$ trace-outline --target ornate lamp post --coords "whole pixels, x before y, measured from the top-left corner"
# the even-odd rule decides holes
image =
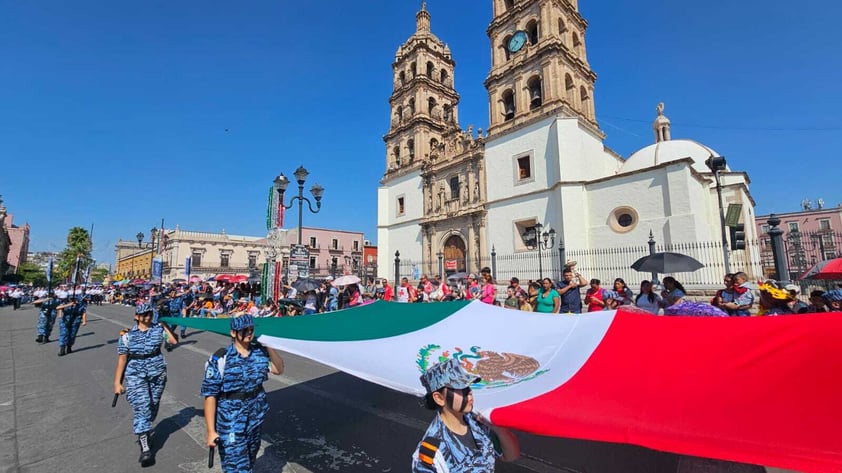
[[[551,249],[555,244],[556,231],[550,227],[549,230],[542,233],[544,226],[540,223],[536,223],[534,226],[526,230],[522,235],[528,249],[531,250],[538,249],[539,279],[543,278],[543,269],[541,251]]]
[[[727,235],[726,225],[723,204],[722,189],[720,176],[720,172],[726,169],[726,160],[723,156],[715,157],[712,154],[705,162],[708,168],[713,172],[715,180],[718,199],[719,214],[720,219],[722,246],[725,270],[726,274],[731,273],[729,249]]]
[[[290,183],[289,179],[282,173],[273,181],[279,194],[279,205],[286,209],[290,209],[296,200],[298,201],[299,212],[298,217],[298,245],[302,244],[303,203],[306,201],[310,212],[315,214],[320,211],[322,197],[324,192],[324,188],[318,184],[313,185],[310,190],[316,202],[316,209],[313,209],[312,203],[308,198],[303,195],[304,185],[309,173],[302,165],[293,173],[298,184],[298,195],[291,198],[288,206],[284,202],[284,195]]]

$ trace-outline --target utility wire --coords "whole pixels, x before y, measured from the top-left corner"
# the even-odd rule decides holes
[[[813,132],[842,131],[842,126],[820,127],[756,127],[709,125],[682,123],[680,122],[673,122],[672,125],[684,128],[695,128],[725,130],[752,131],[796,131]],[[624,121],[642,123],[651,123],[651,120],[645,120],[606,115],[599,115],[598,120],[603,121],[602,118],[607,118]],[[620,127],[615,127],[622,130]]]

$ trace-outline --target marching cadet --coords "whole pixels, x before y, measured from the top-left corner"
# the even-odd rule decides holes
[[[162,304],[165,304],[167,309],[166,314],[170,317],[178,318],[179,317],[186,317],[186,310],[183,295],[178,295],[175,287],[170,289],[167,298],[162,301]],[[180,334],[181,338],[186,338],[186,326],[181,326]],[[179,327],[175,324],[170,326],[171,330],[174,331]],[[171,346],[167,344],[166,349],[171,350]]]
[[[495,458],[500,457],[505,461],[515,461],[519,456],[519,447],[517,439],[509,430],[491,425],[485,418],[473,412],[473,396],[470,386],[481,379],[465,371],[455,358],[430,367],[420,378],[427,392],[424,398],[425,407],[437,411],[437,415],[427,430],[413,457],[412,473],[485,473],[495,471]]]
[[[52,292],[45,298],[39,299],[33,302],[35,306],[40,308],[37,326],[37,333],[36,342],[40,344],[47,343],[52,332],[56,318],[56,310],[59,304],[58,300]]]
[[[120,332],[117,348],[118,357],[114,380],[114,394],[126,393],[126,397],[134,412],[133,431],[137,435],[140,446],[140,462],[142,467],[152,466],[156,461],[151,446],[151,437],[152,425],[157,415],[160,402],[167,380],[166,365],[161,349],[165,336],[177,344],[178,340],[166,324],[152,323],[153,308],[148,304],[140,304],[135,311],[135,325]]]
[[[72,353],[72,347],[75,341],[80,325],[84,326],[87,325],[87,317],[86,306],[84,296],[79,296],[76,300],[71,299],[68,303],[57,306],[59,326],[59,338],[60,350],[57,356],[61,356]]]
[[[259,449],[262,425],[269,410],[267,396],[261,384],[268,379],[268,372],[278,375],[284,371],[284,361],[274,350],[264,347],[254,339],[254,319],[249,314],[230,319],[231,344],[213,354],[205,365],[205,374],[200,393],[205,397],[204,412],[207,431],[207,446],[212,447],[218,446],[223,472],[252,472]]]

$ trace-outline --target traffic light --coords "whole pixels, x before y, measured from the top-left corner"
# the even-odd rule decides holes
[[[730,244],[731,250],[743,250],[746,248],[745,237],[745,224],[736,224],[736,225],[729,227],[730,231]]]

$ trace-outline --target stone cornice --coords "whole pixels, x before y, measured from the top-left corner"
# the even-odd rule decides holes
[[[390,129],[390,131],[385,135],[383,137],[384,142],[388,142],[396,136],[406,131],[419,125],[426,125],[438,132],[443,134],[447,132],[449,127],[458,129],[458,125],[454,123],[449,124],[440,120],[435,120],[428,115],[429,114],[419,112],[404,121],[397,126]]]
[[[577,56],[564,45],[559,38],[546,38],[534,46],[529,46],[525,53],[517,54],[507,61],[496,67],[492,68],[484,82],[485,87],[488,88],[500,82],[505,82],[501,79],[507,76],[517,75],[525,70],[534,66],[536,62],[548,57],[553,58],[552,52],[559,52],[569,65],[573,67],[592,82],[596,82],[597,75],[581,58]]]
[[[487,36],[491,37],[495,30],[500,29],[505,29],[514,19],[521,19],[520,14],[529,9],[526,2],[517,2],[512,9],[502,13],[492,20],[486,30]],[[588,22],[581,15],[571,3],[565,0],[550,0],[550,2],[560,7],[571,18],[576,22],[578,27],[583,31],[588,28]]]
[[[432,79],[423,74],[409,80],[403,85],[395,88],[389,99],[390,105],[395,105],[399,98],[403,99],[411,90],[425,86],[447,97],[452,99],[454,106],[459,104],[460,96],[456,90],[451,86]]]
[[[419,49],[423,49],[442,61],[455,68],[456,63],[452,56],[448,56],[444,54],[445,44],[437,38],[430,38],[442,48],[442,51],[437,51],[429,46],[421,37],[413,36],[399,47],[396,53],[396,58],[392,65],[393,69],[397,69],[402,63],[411,62],[413,54]]]
[[[488,129],[488,136],[486,141],[491,141],[499,136],[517,131],[541,121],[554,116],[560,116],[564,118],[577,118],[581,126],[601,140],[606,138],[605,133],[601,130],[596,122],[588,119],[570,107],[565,100],[558,100],[554,101],[549,101],[541,106],[538,112],[532,111],[516,117],[512,120],[501,123]]]

